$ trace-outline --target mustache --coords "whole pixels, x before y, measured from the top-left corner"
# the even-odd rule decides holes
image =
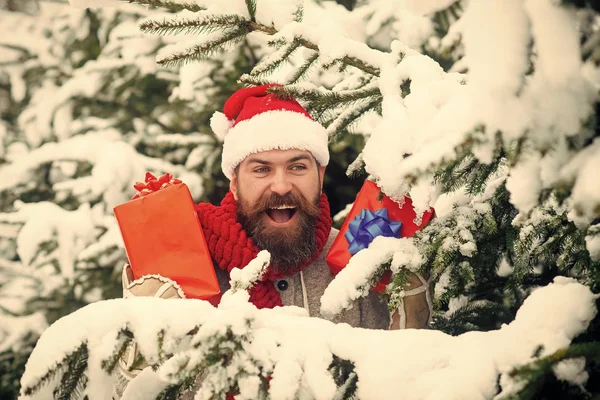
[[[292,206],[303,212],[309,216],[313,216],[314,217],[318,215],[320,211],[318,205],[318,201],[308,201],[305,197],[294,191],[290,191],[284,195],[280,195],[276,193],[272,193],[261,197],[257,202],[253,208],[254,213],[266,212],[269,208],[275,208],[285,206]]]

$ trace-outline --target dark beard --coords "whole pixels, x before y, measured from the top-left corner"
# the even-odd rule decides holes
[[[315,233],[315,226],[320,213],[318,196],[311,202],[295,191],[282,196],[275,193],[261,197],[253,207],[248,204],[240,197],[237,208],[237,218],[247,233],[253,240],[259,249],[269,250],[271,256],[270,269],[278,274],[287,275],[300,267],[309,261],[317,250],[317,245]],[[266,220],[265,213],[269,208],[285,205],[294,205],[296,209],[295,217],[297,221],[295,226],[282,228],[270,226]]]

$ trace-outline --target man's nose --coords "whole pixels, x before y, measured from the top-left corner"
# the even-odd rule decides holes
[[[275,175],[273,180],[271,184],[271,191],[278,194],[282,196],[288,193],[292,190],[292,184],[286,174],[282,171],[278,171]]]

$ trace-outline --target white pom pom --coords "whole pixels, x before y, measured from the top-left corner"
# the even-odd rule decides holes
[[[213,115],[210,120],[210,125],[212,130],[218,138],[222,141],[224,141],[225,137],[229,130],[233,125],[233,121],[229,120],[223,113],[217,111]]]

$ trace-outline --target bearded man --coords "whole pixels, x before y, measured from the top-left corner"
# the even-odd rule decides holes
[[[333,277],[324,259],[339,231],[333,228],[327,196],[322,191],[325,170],[329,160],[328,137],[325,129],[311,117],[296,100],[279,98],[268,91],[269,85],[238,90],[225,103],[224,114],[216,113],[211,120],[212,130],[223,139],[222,170],[230,181],[230,190],[218,207],[204,202],[195,206],[215,267],[222,293],[229,289],[229,273],[234,268],[244,268],[263,248],[271,253],[271,262],[265,276],[250,289],[250,301],[259,308],[293,305],[305,308],[311,317],[320,317],[320,299]],[[354,306],[337,317],[333,322],[344,322],[356,327],[381,329],[393,327],[420,328],[426,325],[430,312],[425,292],[427,288],[416,276],[409,287],[415,295],[406,297],[403,310],[390,316],[384,299],[376,292],[355,302]],[[126,267],[123,282],[126,296],[155,295],[165,298],[183,297],[176,283],[170,280],[141,279],[131,282],[133,273]]]

